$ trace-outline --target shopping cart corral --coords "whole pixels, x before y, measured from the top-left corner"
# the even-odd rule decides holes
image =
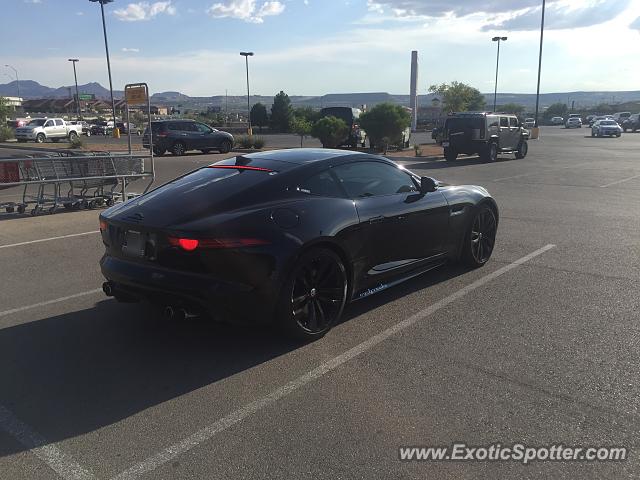
[[[130,183],[137,180],[147,180],[143,193],[149,189],[154,179],[154,162],[152,156],[142,155],[95,152],[91,153],[66,151],[20,157],[0,158],[0,190],[15,188],[21,189],[13,201],[0,202],[0,209],[4,209],[7,213],[24,213],[28,211],[33,215],[46,211],[52,213],[61,208],[70,209],[95,208],[105,205],[110,205],[119,200],[130,198],[131,194],[127,195],[127,188]]]

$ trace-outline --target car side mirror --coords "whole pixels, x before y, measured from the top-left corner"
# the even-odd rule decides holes
[[[420,193],[423,194],[436,191],[438,187],[437,183],[433,178],[429,177],[421,177],[420,186]]]

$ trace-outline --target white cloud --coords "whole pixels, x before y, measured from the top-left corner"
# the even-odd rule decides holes
[[[33,4],[41,4],[42,2],[42,0],[24,0],[24,3]]]
[[[172,4],[171,0],[166,1],[161,1],[152,3],[144,2],[132,3],[128,4],[126,8],[114,10],[114,13],[119,20],[124,21],[140,21],[149,20],[162,13],[170,15],[175,15],[176,9]]]
[[[124,47],[120,50],[123,52],[128,53],[126,52],[135,53],[139,53],[140,51],[140,49],[138,48],[130,48]]]
[[[77,14],[75,15],[79,16],[83,16],[84,14],[84,12],[79,12],[81,11],[75,13]]]
[[[259,8],[255,0],[229,0],[224,3],[215,3],[206,11],[209,15],[215,18],[236,18],[251,23],[263,23],[266,16],[273,16],[280,15],[285,9],[285,5],[279,1],[264,1]]]

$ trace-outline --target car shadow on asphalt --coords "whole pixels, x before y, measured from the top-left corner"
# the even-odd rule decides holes
[[[0,404],[52,443],[75,437],[111,425],[147,409],[255,367],[304,346],[304,344],[284,338],[272,327],[241,327],[212,322],[205,318],[177,322],[164,319],[157,310],[146,304],[122,304],[110,299],[100,301],[91,308],[0,329]],[[453,278],[467,271],[459,267],[444,267],[393,288],[347,306],[343,321],[347,322],[369,311],[407,295]],[[4,439],[0,444],[0,457],[26,450],[25,445]]]

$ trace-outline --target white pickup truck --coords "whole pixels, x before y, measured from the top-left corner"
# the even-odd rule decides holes
[[[53,142],[57,142],[61,139],[67,139],[71,141],[77,138],[82,132],[82,126],[67,124],[62,118],[34,118],[27,125],[16,129],[15,136],[18,142],[34,141],[37,143],[43,143],[50,138]]]

